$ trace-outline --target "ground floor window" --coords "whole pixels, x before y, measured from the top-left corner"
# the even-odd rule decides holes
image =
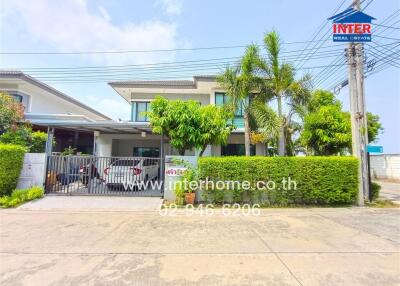
[[[158,157],[160,156],[158,147],[134,147],[133,150],[133,156],[136,157]]]
[[[228,144],[225,146],[221,146],[221,155],[224,156],[244,156],[245,154],[245,145],[243,144]],[[253,156],[256,154],[255,145],[250,145],[250,155]]]

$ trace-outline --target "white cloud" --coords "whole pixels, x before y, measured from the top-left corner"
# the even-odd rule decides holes
[[[114,25],[110,16],[104,7],[100,6],[97,11],[89,11],[86,0],[71,0],[65,1],[43,0],[28,1],[20,0],[4,0],[3,5],[3,16],[7,18],[3,20],[3,28],[13,30],[13,22],[21,20],[24,24],[25,35],[37,42],[42,42],[55,48],[55,50],[67,52],[76,51],[140,50],[161,49],[173,49],[179,46],[176,33],[176,27],[174,23],[153,20],[138,22],[128,22],[121,26]],[[130,53],[128,54],[108,54],[82,55],[97,63],[108,64],[130,64],[135,63],[139,64],[170,60],[174,58],[174,53]],[[180,13],[180,5],[175,1],[164,1],[162,2],[172,2],[166,5],[168,13]]]
[[[167,15],[174,16],[180,15],[182,11],[182,1],[180,0],[159,0],[155,3],[159,6],[163,7]]]

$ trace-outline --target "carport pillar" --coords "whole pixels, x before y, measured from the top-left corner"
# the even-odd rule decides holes
[[[100,132],[98,131],[94,131],[93,136],[94,134],[93,139],[93,156],[96,156],[97,150],[96,146],[97,144],[97,138],[100,134]]]
[[[54,133],[55,129],[51,127],[48,127],[47,134],[47,139],[45,149],[46,156],[51,156],[52,152],[53,145]]]

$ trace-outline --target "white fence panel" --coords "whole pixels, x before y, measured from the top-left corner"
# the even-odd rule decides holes
[[[371,155],[370,159],[371,169],[371,174],[372,178],[377,179],[381,179],[395,181],[400,181],[400,154],[396,154],[394,155]]]
[[[23,165],[19,178],[17,186],[18,189],[22,189],[29,188],[33,186],[43,186],[45,177],[45,167],[46,153],[25,153]]]

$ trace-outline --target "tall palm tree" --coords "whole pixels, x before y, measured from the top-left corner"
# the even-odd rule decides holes
[[[249,119],[250,121],[251,104],[254,92],[256,90],[258,90],[263,80],[257,76],[257,70],[260,65],[260,58],[258,46],[254,45],[249,45],[246,49],[245,53],[240,62],[236,67],[227,67],[225,71],[216,78],[218,82],[230,98],[230,100],[227,106],[233,114],[238,107],[241,107],[243,111],[245,143],[245,155],[250,157],[250,126]]]
[[[279,36],[276,31],[271,32],[266,34],[264,38],[264,46],[267,56],[265,61],[258,61],[260,70],[264,73],[265,82],[264,89],[268,97],[276,99],[278,107],[278,115],[280,119],[279,137],[278,146],[278,154],[282,156],[286,155],[285,125],[288,121],[284,113],[283,108],[284,101],[288,104],[289,108],[293,108],[297,105],[304,104],[307,100],[309,92],[308,85],[309,81],[309,77],[308,75],[297,81],[295,78],[295,68],[290,64],[281,62],[279,56],[281,48],[281,44]]]

